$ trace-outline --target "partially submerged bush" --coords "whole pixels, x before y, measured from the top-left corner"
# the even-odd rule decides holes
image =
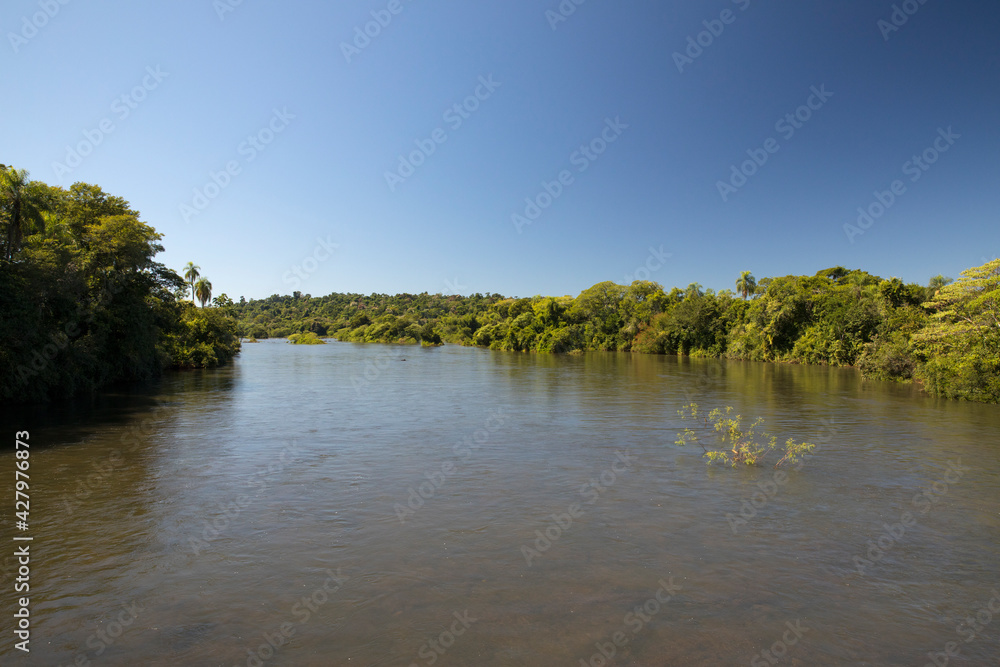
[[[320,338],[313,332],[293,334],[287,337],[291,344],[310,345],[324,344],[327,342]]]
[[[733,407],[713,409],[706,417],[702,418],[703,425],[697,428],[701,434],[689,428],[678,434],[677,445],[684,445],[690,442],[698,443],[703,449],[709,464],[718,462],[735,466],[741,463],[748,465],[759,465],[775,448],[783,452],[783,456],[774,464],[777,467],[787,462],[794,463],[812,451],[816,445],[804,442],[796,443],[791,437],[786,441],[782,449],[778,449],[777,438],[763,431],[763,418],[758,418],[748,426],[744,425],[742,415],[732,415]],[[698,406],[693,402],[677,411],[682,419],[698,419]],[[707,446],[702,438],[710,438],[722,445],[730,447],[720,449]]]

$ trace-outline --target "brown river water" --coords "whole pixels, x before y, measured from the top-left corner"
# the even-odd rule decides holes
[[[863,382],[854,370],[620,354],[524,355],[448,346],[436,349],[339,343],[305,347],[273,341],[247,345],[235,363],[222,370],[173,374],[151,387],[107,392],[95,400],[0,413],[6,439],[30,431],[30,530],[14,530],[14,450],[4,448],[0,572],[4,616],[0,665],[444,666],[455,665],[1000,665],[1000,407],[928,399],[911,386]],[[708,467],[697,445],[676,446],[679,407],[693,400],[704,408],[730,405],[746,417],[762,417],[781,443],[789,437],[817,444],[814,455],[797,467]],[[30,654],[15,649],[16,560],[14,534],[30,536]]]

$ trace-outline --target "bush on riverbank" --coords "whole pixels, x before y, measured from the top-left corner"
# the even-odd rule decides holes
[[[185,302],[178,305],[180,310],[180,317],[177,324],[167,336],[167,348],[171,365],[177,368],[210,368],[229,362],[240,350],[241,342],[236,332],[236,322],[218,308],[196,308],[193,303]]]

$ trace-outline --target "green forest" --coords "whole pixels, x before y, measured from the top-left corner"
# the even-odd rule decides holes
[[[668,290],[655,282],[599,283],[574,296],[511,298],[497,294],[462,296],[397,294],[274,295],[265,299],[234,302],[224,294],[212,299],[211,284],[190,261],[180,274],[153,260],[162,249],[160,235],[123,199],[81,182],[67,189],[29,180],[26,171],[0,167],[0,401],[28,401],[64,397],[119,382],[152,379],[168,368],[213,367],[228,362],[240,349],[240,339],[288,338],[296,344],[321,344],[325,338],[356,342],[471,345],[506,351],[568,353],[596,350],[859,367],[862,378],[919,383],[929,393],[943,397],[995,403],[1000,401],[1000,259],[967,270],[956,280],[936,275],[924,286],[837,266],[806,276],[755,278],[748,270],[735,275],[734,290],[713,291],[698,284]]]
[[[510,298],[497,294],[471,296],[351,294],[273,296],[262,300],[242,300],[233,306],[242,336],[259,339],[312,333],[314,338],[329,337],[344,341],[438,345],[444,343],[482,346],[497,350],[562,353],[596,350],[711,357],[758,361],[855,366],[869,379],[919,382],[930,394],[991,403],[1000,400],[1000,259],[965,271],[957,281],[937,275],[925,287],[837,266],[811,275],[756,279],[744,270],[734,282],[735,290],[712,291],[697,284],[667,290],[653,281],[636,281],[629,285],[601,282],[575,296]]]
[[[234,318],[222,307],[206,307],[212,286],[206,281],[193,283],[203,307],[185,298],[192,286],[182,277],[153,258],[162,250],[161,237],[124,198],[108,194],[97,186],[78,182],[68,190],[29,180],[27,172],[0,166],[0,401],[8,402],[40,401],[86,393],[119,382],[141,381],[157,377],[167,368],[212,367],[228,361],[241,349]],[[228,303],[222,294],[215,302]]]

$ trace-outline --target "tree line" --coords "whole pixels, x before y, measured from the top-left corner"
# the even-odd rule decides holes
[[[11,402],[44,400],[91,391],[119,381],[145,380],[158,376],[164,368],[211,367],[228,362],[240,349],[235,320],[224,308],[198,308],[185,298],[189,287],[182,277],[153,258],[163,250],[160,234],[142,220],[126,199],[106,193],[97,185],[76,182],[68,190],[29,179],[28,172],[0,165],[0,401]],[[208,282],[198,294],[203,306],[212,293]],[[221,304],[232,303],[222,295]]]
[[[574,296],[512,298],[501,295],[381,294],[280,295],[236,303],[223,294],[212,300],[212,285],[190,261],[181,275],[153,259],[162,250],[161,237],[126,200],[87,183],[74,183],[68,190],[29,179],[27,172],[0,165],[0,401],[38,400],[90,391],[114,382],[155,378],[164,368],[213,367],[227,362],[240,350],[240,336],[252,339],[296,336],[297,343],[323,338],[363,342],[476,345],[498,350],[557,353],[605,350],[858,367],[865,378],[916,382],[933,395],[988,402],[1000,402],[1000,258],[964,271],[957,281],[937,275],[924,286],[837,266],[810,275],[756,278],[747,270],[738,275],[734,290],[713,291],[695,283],[668,291],[656,282],[637,280],[626,286],[603,281]]]
[[[600,350],[859,367],[863,378],[916,382],[933,395],[986,402],[1000,402],[1000,259],[966,270],[957,281],[937,275],[925,286],[835,266],[812,275],[756,278],[748,271],[741,272],[733,290],[712,291],[697,284],[668,290],[653,281],[636,281],[629,285],[601,282],[575,296],[510,298],[498,294],[462,296],[419,294],[333,294],[317,298],[299,293],[240,302],[232,307],[242,336],[264,338],[308,333],[348,341],[436,345],[444,343],[481,346],[497,350],[561,353]]]

